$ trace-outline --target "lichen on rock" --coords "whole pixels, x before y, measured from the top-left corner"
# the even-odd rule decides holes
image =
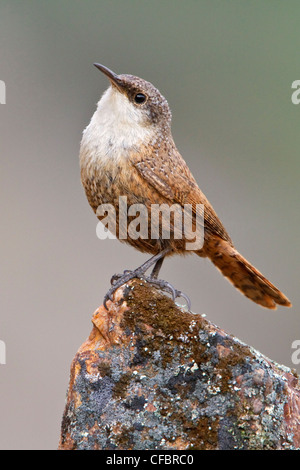
[[[116,292],[114,302],[108,302],[108,312],[103,306],[96,310],[92,319],[93,329],[87,341],[81,346],[72,363],[69,389],[63,418],[59,449],[90,449],[133,450],[156,449],[160,450],[227,449],[300,449],[300,433],[298,426],[300,415],[300,388],[298,378],[290,369],[275,363],[214,325],[199,314],[193,314],[176,305],[169,297],[140,280],[134,280]]]

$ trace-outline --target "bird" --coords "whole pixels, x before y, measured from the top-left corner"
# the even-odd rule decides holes
[[[82,184],[91,207],[100,220],[104,223],[104,217],[97,212],[100,207],[108,204],[114,208],[117,221],[115,223],[116,237],[143,253],[152,254],[139,268],[112,275],[111,286],[104,298],[104,305],[106,309],[109,301],[113,301],[115,291],[133,278],[142,279],[171,294],[174,300],[181,296],[185,298],[190,309],[191,303],[187,295],[172,286],[169,282],[158,278],[164,259],[174,255],[194,254],[203,258],[209,258],[219,271],[246,297],[261,306],[270,309],[276,309],[278,305],[290,307],[291,301],[259,271],[239,253],[214,209],[198,185],[188,166],[175,145],[171,130],[172,114],[167,100],[153,84],[139,77],[128,74],[117,74],[103,64],[95,63],[95,67],[101,71],[109,80],[109,86],[100,99],[90,122],[83,131],[80,147],[80,172]],[[186,248],[186,237],[179,238],[175,236],[174,219],[170,223],[170,237],[158,236],[152,238],[150,228],[145,237],[133,237],[127,230],[125,238],[120,236],[121,228],[118,218],[121,212],[120,197],[125,197],[129,206],[136,204],[143,205],[148,211],[145,217],[150,218],[149,212],[154,205],[180,206],[190,205],[194,224],[198,206],[203,207],[203,244],[191,251]],[[133,220],[126,212],[127,221]],[[152,267],[151,275],[145,274]],[[161,217],[159,224],[160,228],[163,222]]]

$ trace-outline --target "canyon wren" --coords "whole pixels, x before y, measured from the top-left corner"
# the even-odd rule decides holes
[[[191,204],[193,217],[196,213],[196,206],[201,203],[204,207],[204,241],[201,248],[193,251],[186,249],[185,240],[176,238],[171,230],[170,238],[157,237],[152,239],[150,231],[148,237],[139,238],[128,236],[120,241],[128,243],[140,251],[153,255],[143,265],[133,271],[125,270],[123,274],[112,276],[111,287],[104,298],[104,304],[107,309],[107,300],[113,300],[113,295],[116,289],[134,278],[144,279],[156,286],[171,293],[174,299],[180,296],[185,297],[190,307],[189,299],[169,283],[157,278],[164,258],[172,255],[194,253],[201,257],[208,257],[227,279],[248,298],[266,308],[275,309],[277,304],[290,307],[291,303],[286,296],[269,281],[236,250],[231,239],[212,206],[199,188],[186,163],[177,149],[171,133],[171,112],[167,101],[151,83],[135,76],[124,74],[118,75],[103,65],[93,64],[110,80],[110,85],[101,98],[90,122],[83,133],[80,150],[81,179],[89,203],[96,214],[99,206],[103,204],[112,204],[118,214],[120,196],[126,196],[128,204],[142,204],[150,210],[153,204],[183,205]],[[145,273],[151,267],[152,271],[148,277]],[[117,239],[119,227],[117,221],[116,228]]]

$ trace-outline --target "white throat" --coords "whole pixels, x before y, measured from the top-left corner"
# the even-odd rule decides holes
[[[142,111],[134,106],[125,95],[122,94],[116,89],[110,86],[103,95],[98,103],[97,109],[94,114],[89,124],[84,131],[81,146],[81,163],[88,163],[88,161],[98,161],[98,163],[109,160],[116,161],[126,158],[130,151],[140,148],[141,143],[146,143],[150,141],[154,134],[154,129],[150,126],[145,125]]]

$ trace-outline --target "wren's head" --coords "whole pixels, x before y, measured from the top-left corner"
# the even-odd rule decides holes
[[[164,140],[171,140],[171,113],[167,101],[152,84],[140,78],[126,74],[118,75],[101,64],[93,64],[107,76],[111,85],[104,93],[98,103],[97,108],[89,124],[84,131],[81,143],[80,157],[81,165],[86,167],[92,164],[101,165],[107,162],[119,161],[130,156],[131,152],[139,152],[141,147],[154,146]]]
[[[100,111],[107,112],[110,106],[110,114],[114,113],[116,118],[124,125],[135,126],[140,126],[144,128],[155,127],[170,128],[171,120],[171,113],[167,101],[155,87],[149,82],[134,76],[125,74],[117,75],[105,66],[98,64],[94,64],[99,70],[107,76],[110,81],[111,85],[102,97],[98,104]]]

